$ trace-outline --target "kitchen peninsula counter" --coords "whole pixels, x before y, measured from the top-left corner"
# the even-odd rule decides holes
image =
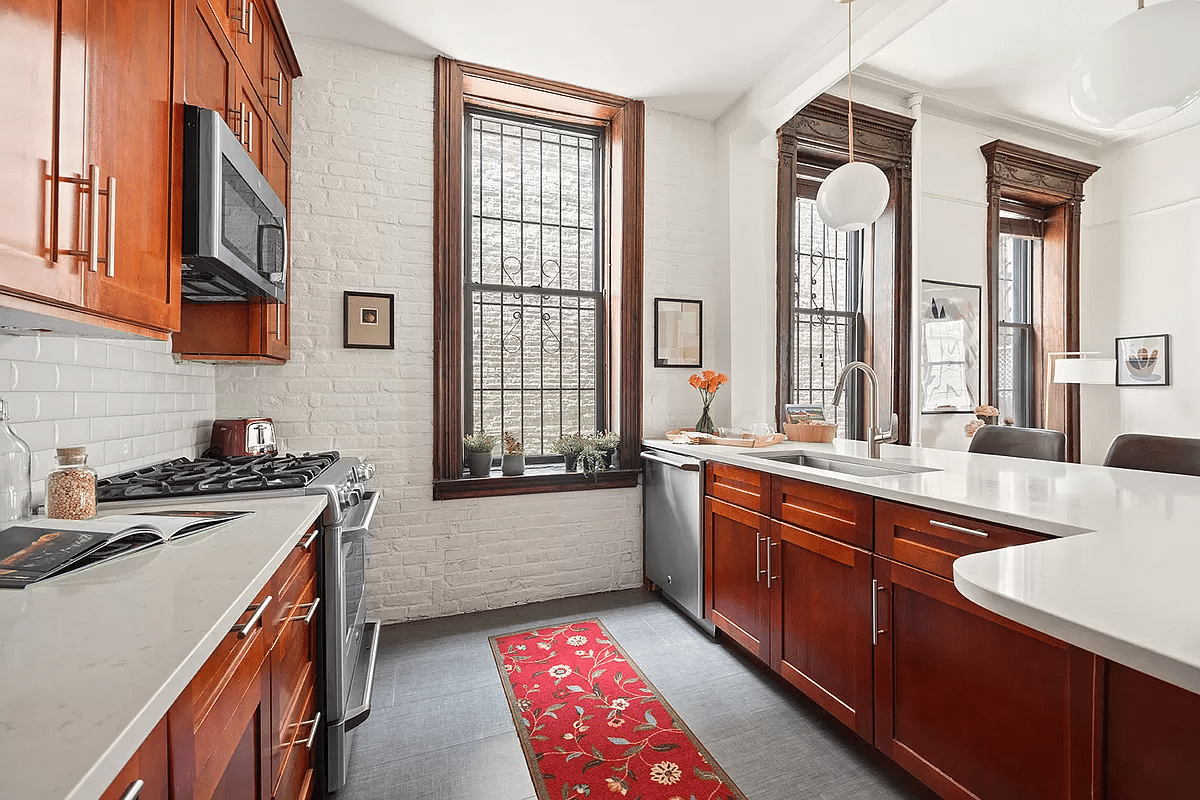
[[[1023,529],[1053,537],[1044,541],[964,556],[954,563],[954,583],[960,593],[984,608],[1065,641],[1188,690],[1200,694],[1200,607],[1192,579],[1200,554],[1200,478],[920,448],[885,446],[879,464],[928,468],[934,471],[876,477],[861,477],[796,466],[758,456],[797,452],[865,458],[865,443],[839,440],[831,444],[790,443],[756,449],[681,444],[647,439],[648,447],[853,491],[873,497]]]
[[[231,629],[325,507],[325,495],[202,503],[204,509],[255,511],[253,515],[222,526],[18,590],[0,590],[0,796],[37,800],[92,800],[99,797]],[[143,509],[126,507],[112,513],[163,510],[162,504]],[[198,506],[181,498],[177,509]]]

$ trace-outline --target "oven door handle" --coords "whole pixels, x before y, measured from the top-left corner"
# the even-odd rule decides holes
[[[380,496],[380,490],[372,490],[364,493],[364,502],[367,508],[360,523],[342,530],[341,535],[343,541],[350,541],[363,538],[369,530]]]
[[[378,643],[381,623],[376,621],[368,621],[365,626],[370,632],[368,637],[364,637],[368,642],[365,655],[367,662],[366,672],[363,687],[363,698],[360,704],[346,710],[344,729],[350,731],[362,724],[368,717],[370,713],[376,662],[378,651]]]

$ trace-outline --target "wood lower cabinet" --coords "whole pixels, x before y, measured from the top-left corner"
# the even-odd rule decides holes
[[[778,595],[772,627],[775,637],[771,666],[777,673],[866,740],[873,741],[873,657],[871,641],[872,556],[866,551],[790,525],[775,522],[768,546],[771,553],[772,588]]]
[[[1103,662],[1101,668],[1100,747],[1095,800],[1193,800],[1200,795],[1200,696],[1137,671],[1112,662]]]
[[[311,800],[313,792],[313,755],[323,727],[316,708],[315,628],[320,605],[316,592],[315,555],[319,545],[314,528],[308,531],[176,700],[169,712],[104,794],[102,800],[120,800],[138,778],[146,783],[138,800]]]
[[[706,528],[705,547],[705,597],[706,615],[716,626],[750,653],[766,663],[770,657],[771,598],[763,565],[769,520],[749,510],[708,497],[705,501]]]
[[[1026,800],[1030,798],[1084,799],[1090,797],[1091,735],[1095,656],[984,610],[959,595],[952,582],[877,556],[873,567],[878,587],[879,644],[875,649],[875,746],[945,798],[981,798],[985,800]]]

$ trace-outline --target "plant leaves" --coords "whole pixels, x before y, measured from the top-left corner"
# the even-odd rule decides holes
[[[720,782],[721,778],[716,773],[701,769],[698,765],[694,769],[694,774],[700,779]]]
[[[657,721],[656,719],[649,710],[646,710],[644,716],[647,722],[648,723],[654,726],[657,726]]]
[[[565,761],[569,762],[574,759],[583,755],[583,753],[578,751],[567,754]]]
[[[621,755],[622,758],[628,758],[641,752],[644,748],[644,744],[638,744],[631,747]]]
[[[666,743],[651,745],[651,749],[660,752],[667,752],[675,749],[679,749],[680,745],[676,743]]]
[[[630,743],[627,739],[616,737],[608,737],[608,741],[613,744],[618,745],[629,745]]]
[[[652,724],[640,724],[633,729],[634,732],[640,732],[649,730],[653,730],[657,729],[657,726]]]
[[[585,772],[590,768],[602,765],[606,762],[602,759],[595,759],[585,764],[581,769],[581,774]]]
[[[569,685],[566,687],[569,691],[576,692],[580,693],[584,691],[582,687],[577,685]]]

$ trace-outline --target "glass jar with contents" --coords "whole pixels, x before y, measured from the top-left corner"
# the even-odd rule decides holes
[[[15,434],[9,424],[7,403],[0,399],[0,526],[10,522],[28,519],[31,514],[31,451],[27,444]]]
[[[46,513],[49,518],[60,519],[85,520],[94,517],[96,513],[96,487],[97,473],[86,464],[87,455],[84,447],[63,447],[56,450],[58,463],[46,476]]]

